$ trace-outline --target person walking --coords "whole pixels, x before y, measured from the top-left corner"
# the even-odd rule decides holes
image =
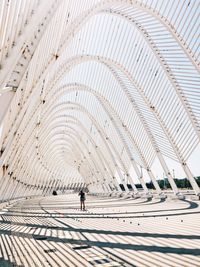
[[[85,201],[86,197],[85,199],[85,194],[82,189],[79,193],[80,199],[80,208],[81,210],[85,210]]]

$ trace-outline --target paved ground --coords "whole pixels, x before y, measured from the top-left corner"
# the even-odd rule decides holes
[[[83,212],[79,210],[79,200],[78,195],[71,195],[65,196],[58,196],[25,200],[9,207],[0,214],[0,267],[9,266],[24,266],[29,267],[50,266],[54,267],[61,266],[95,266],[99,267],[118,266],[174,266],[172,267],[181,266],[200,266],[200,211],[199,202],[184,200],[162,200],[156,199],[149,201],[145,199],[101,198],[87,196],[87,211]]]

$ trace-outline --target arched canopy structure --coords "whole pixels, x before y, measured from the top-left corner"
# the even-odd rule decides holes
[[[175,194],[179,192],[168,164],[168,158],[178,163],[197,195],[200,190],[188,161],[200,142],[200,116],[199,105],[200,101],[199,78],[199,1],[145,0],[107,0],[103,1],[95,0],[75,1],[59,0],[24,0],[12,1],[2,0],[0,4],[0,23],[1,27],[0,38],[0,93],[1,153],[0,194],[4,200],[25,195],[48,193],[52,188],[63,189],[78,189],[85,186],[93,193],[121,192],[121,184],[128,193],[128,183],[137,194],[136,183],[140,183],[144,192],[148,193],[146,180],[151,180],[157,193],[162,193],[152,167],[156,161],[160,164]]]

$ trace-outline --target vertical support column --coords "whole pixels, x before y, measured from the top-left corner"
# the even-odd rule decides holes
[[[200,194],[200,189],[196,181],[195,180],[195,179],[190,170],[187,164],[186,163],[182,163],[183,168],[188,178],[193,189],[194,190],[196,195],[199,196]]]
[[[119,193],[120,192],[121,194],[122,191],[116,178],[116,177],[113,176],[113,181],[115,181],[115,185],[117,188]]]
[[[10,178],[9,181],[9,183],[6,183],[5,191],[3,192],[5,192],[4,195],[4,200],[10,200],[11,198],[11,194],[14,186],[14,182],[12,178]]]
[[[137,176],[142,186],[145,193],[148,194],[149,192],[144,180],[142,175],[141,175],[137,165],[136,165],[135,161],[132,161],[132,164],[136,173]]]
[[[150,169],[148,168],[147,167],[147,171],[151,180],[152,181],[157,193],[160,194],[162,193],[162,191],[158,184],[158,183],[154,175]]]
[[[161,153],[159,151],[157,154],[161,164],[165,172],[165,173],[167,176],[172,189],[176,195],[180,192],[179,191],[171,174],[165,161]]]
[[[11,199],[15,198],[16,192],[18,185],[18,181],[14,180],[10,183],[12,183],[11,187],[12,185],[11,190],[10,188],[8,194],[9,192],[9,199]]]
[[[106,181],[103,181],[102,186],[106,187],[105,188],[106,193],[110,193],[110,190],[109,186],[104,182]]]
[[[128,173],[127,175],[127,179],[129,179],[129,181],[133,189],[134,194],[135,193],[138,193],[138,189],[136,187],[134,183],[133,178],[132,179]]]
[[[129,190],[126,183],[125,184],[124,177],[122,175],[121,171],[117,165],[116,168],[116,169],[120,178],[125,189],[125,192],[128,193],[129,191]]]
[[[2,177],[3,182],[1,186],[1,190],[0,193],[2,197],[2,200],[5,200],[6,198],[6,194],[7,196],[6,192],[8,192],[8,188],[12,181],[13,180],[9,177],[7,176],[3,176],[5,177]]]

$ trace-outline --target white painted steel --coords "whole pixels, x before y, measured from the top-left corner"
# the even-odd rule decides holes
[[[151,180],[158,194],[162,193],[152,169],[154,162],[159,161],[174,193],[180,194],[171,174],[166,157],[180,163],[197,196],[200,191],[188,162],[196,147],[200,144],[200,140],[199,41],[199,1],[159,0],[104,0],[67,1],[49,0],[14,0],[10,1],[2,0],[0,4],[0,100],[4,99],[10,90],[14,96],[10,104],[9,98],[0,109],[3,120],[2,126],[0,162],[1,166],[0,187],[1,200],[30,195],[50,193],[53,189],[68,189],[86,187],[93,193],[103,193],[122,192],[119,184],[123,184],[125,192],[130,192],[126,184],[131,184],[136,195],[138,191],[135,185],[137,179],[142,184],[142,193],[149,194],[145,181],[145,174]]]

